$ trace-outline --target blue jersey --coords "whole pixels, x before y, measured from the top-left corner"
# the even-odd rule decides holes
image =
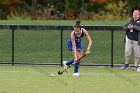
[[[83,30],[85,29],[81,28],[81,33],[78,37],[75,30],[74,33],[76,46],[76,50],[82,50],[82,48],[81,41],[84,35]],[[72,42],[70,37],[68,40],[68,47],[69,51],[73,51],[72,46]]]

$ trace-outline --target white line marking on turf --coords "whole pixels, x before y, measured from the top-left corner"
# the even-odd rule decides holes
[[[36,71],[16,71],[12,70],[10,71],[6,70],[8,71],[0,71],[1,72],[5,72],[10,73],[8,72],[12,73],[16,73],[14,72],[21,73],[28,72],[28,73],[32,72],[36,73],[40,73]]]
[[[99,81],[95,82],[91,82],[83,81],[84,82],[80,81],[75,81],[77,82],[73,81],[65,81],[68,83],[72,83],[76,84],[74,83],[87,84],[97,84],[98,85],[99,83],[101,87],[102,85],[101,86],[102,83],[105,84],[113,86],[112,85],[112,84],[116,85],[115,84],[118,86],[127,84],[127,82],[98,82]],[[0,81],[21,81],[26,82],[24,81],[29,82],[45,82],[49,80],[35,80],[21,79],[0,79]]]
[[[116,75],[113,73],[80,73],[83,74],[90,74],[93,75],[91,74],[96,75]],[[123,73],[119,73],[117,74],[121,74],[125,76],[140,76],[140,73],[136,74],[127,74]]]
[[[41,82],[40,81],[44,82],[45,81],[49,81],[47,80],[34,80],[22,79],[0,79],[2,81],[32,81],[39,82],[37,81]]]
[[[74,82],[76,81],[68,81],[66,82],[73,83],[81,83],[85,84],[85,83],[90,84],[94,83],[93,84],[101,83],[99,84],[104,83],[110,84],[111,83],[111,84],[114,83],[112,84],[117,83],[115,84],[125,83],[126,85],[127,82],[99,82],[101,81],[97,82],[99,81],[95,82],[89,82],[85,81],[87,82],[83,81],[85,82],[78,81]]]
[[[17,71],[13,70],[9,71],[10,70],[6,70],[4,71],[0,71],[0,72],[13,73],[27,73],[25,72],[30,73],[40,73],[40,72],[32,70],[27,71],[29,70],[25,71]],[[82,74],[89,75],[87,74],[99,76],[100,75],[115,75],[115,73],[102,73],[94,72],[96,73],[90,72],[88,73],[81,73],[82,76]],[[118,72],[118,74],[121,74],[125,76],[140,76],[140,73],[135,74],[131,74],[121,73]],[[55,72],[50,72],[53,73],[57,73]],[[48,73],[50,73],[49,71]]]

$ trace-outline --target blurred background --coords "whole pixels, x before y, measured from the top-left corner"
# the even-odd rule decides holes
[[[10,19],[19,19],[38,20],[49,20],[54,19],[54,20],[58,19],[65,20],[79,19],[86,20],[124,20],[128,18],[131,14],[134,9],[140,9],[140,0],[0,0],[0,19],[6,20]]]

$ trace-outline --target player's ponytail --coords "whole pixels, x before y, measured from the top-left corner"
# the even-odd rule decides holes
[[[75,29],[76,28],[80,28],[81,30],[81,23],[80,25],[81,21],[77,20],[79,21],[76,21]]]
[[[82,22],[78,20],[79,21],[76,21],[77,26],[78,25]]]

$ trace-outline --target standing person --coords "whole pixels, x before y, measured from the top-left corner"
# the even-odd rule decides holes
[[[140,53],[140,11],[138,10],[134,10],[133,13],[133,18],[128,21],[126,25],[125,24],[123,28],[128,32],[126,32],[126,36],[125,41],[126,39],[125,46],[125,64],[119,69],[123,69],[121,70],[128,68],[129,66],[129,59],[133,48],[134,54],[134,59],[135,65],[133,69],[136,70],[137,70],[139,61]]]
[[[140,63],[139,63],[139,67],[137,68],[137,72],[140,72]],[[139,39],[139,41],[140,41],[140,32],[138,33],[138,39]],[[139,11],[139,16],[140,16],[140,11]],[[139,26],[139,29],[140,29],[140,26]],[[139,42],[139,45],[140,45],[140,42]],[[140,18],[139,19],[140,19]],[[139,31],[140,31],[140,30]]]
[[[69,39],[68,40],[68,47],[69,51],[71,51],[74,57],[74,59],[72,59],[66,62],[63,62],[64,68],[66,69],[69,65],[73,63],[73,62],[76,62],[76,63],[74,65],[74,71],[73,76],[79,76],[80,74],[78,72],[79,67],[80,63],[80,61],[78,62],[75,61],[81,57],[82,57],[83,51],[82,52],[82,47],[81,43],[83,36],[86,36],[87,42],[88,40],[88,45],[86,51],[86,55],[90,54],[91,53],[91,49],[92,41],[88,33],[85,29],[81,27],[80,21],[76,21],[76,24],[73,31],[72,31]]]

